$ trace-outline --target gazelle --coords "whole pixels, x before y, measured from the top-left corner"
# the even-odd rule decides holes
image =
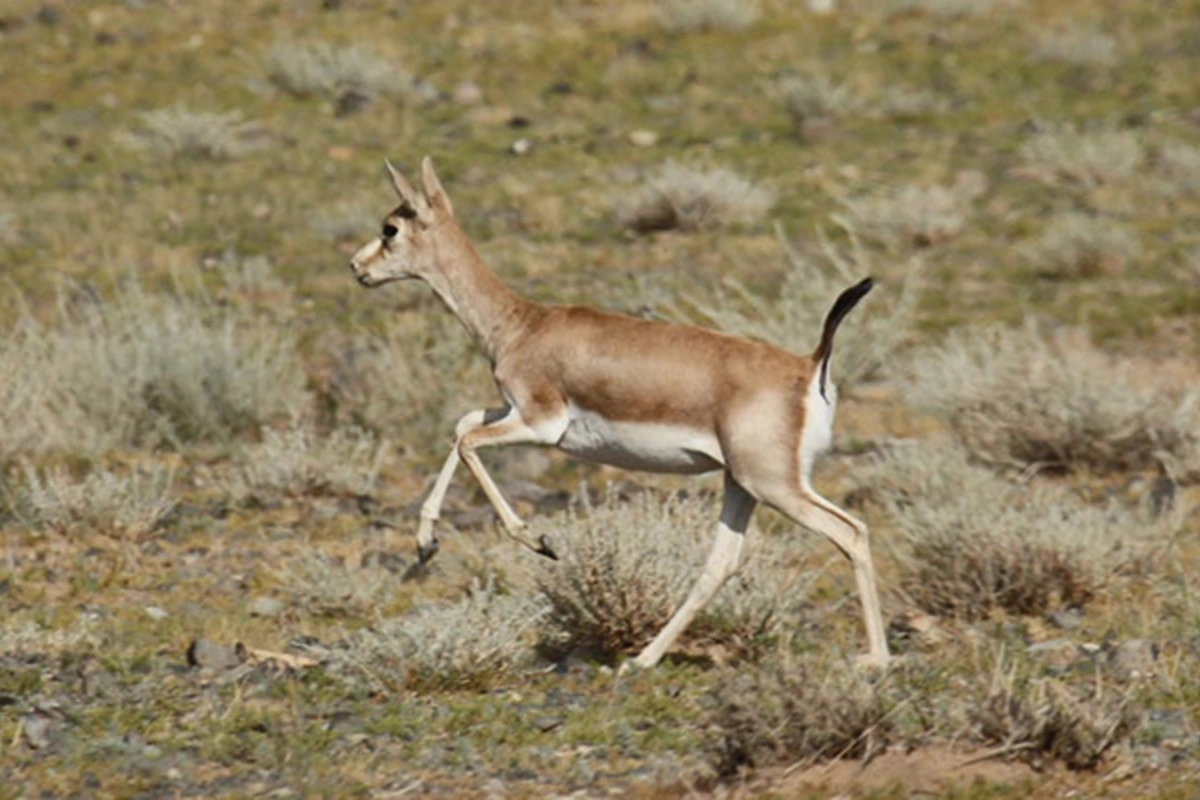
[[[456,440],[421,510],[417,534],[419,558],[424,562],[438,551],[434,524],[459,461],[466,462],[511,537],[542,556],[557,558],[546,536],[535,542],[483,466],[476,452],[481,447],[517,444],[551,445],[577,457],[625,468],[665,473],[724,472],[724,497],[713,548],[697,583],[666,625],[633,661],[640,667],[653,667],[737,568],[751,513],[760,501],[831,541],[853,564],[864,615],[869,647],[866,663],[885,666],[888,655],[866,525],[818,494],[809,480],[816,457],[830,446],[837,393],[828,376],[833,337],[840,322],[873,287],[870,277],[844,291],[832,306],[812,356],[797,356],[767,344],[745,340],[696,327],[647,320],[576,306],[547,306],[525,300],[512,291],[484,264],[459,224],[428,156],[422,163],[422,192],[389,163],[385,165],[401,204],[383,219],[381,234],[359,249],[349,264],[359,284],[371,288],[402,279],[423,279],[459,320],[490,363],[505,405],[499,409],[470,411],[456,424]]]

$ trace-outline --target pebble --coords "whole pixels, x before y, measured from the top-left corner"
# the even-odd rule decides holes
[[[515,155],[520,156],[528,154],[532,149],[533,145],[531,140],[527,138],[515,140],[510,147],[510,152]]]
[[[471,81],[463,81],[456,85],[452,93],[452,98],[455,103],[461,105],[475,105],[481,102],[483,98],[482,92],[479,86],[475,83]]]
[[[158,621],[165,619],[169,616],[169,613],[160,607],[152,606],[144,608],[147,615],[152,619]]]
[[[643,129],[639,129],[629,133],[628,138],[629,142],[635,146],[646,148],[654,146],[659,140],[658,134],[652,131]]]
[[[1082,623],[1084,616],[1083,611],[1077,607],[1069,607],[1071,608],[1060,609],[1050,613],[1047,618],[1050,625],[1061,630],[1073,630],[1078,627]]]
[[[238,665],[239,661],[233,649],[207,639],[196,639],[189,645],[186,655],[188,666],[204,668],[212,670],[224,670]]]
[[[1107,666],[1111,674],[1120,681],[1127,681],[1147,677],[1153,674],[1159,653],[1159,648],[1156,642],[1143,639],[1134,639],[1114,645],[1107,650]]]
[[[551,731],[561,726],[564,722],[563,717],[551,716],[540,716],[534,718],[531,722],[534,728],[543,733]]]
[[[284,603],[274,598],[263,596],[252,599],[248,607],[249,615],[268,618],[277,616],[282,613],[285,607]]]

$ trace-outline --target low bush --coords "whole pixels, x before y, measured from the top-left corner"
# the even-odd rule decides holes
[[[657,11],[659,22],[666,29],[671,31],[686,32],[705,30],[737,30],[747,27],[757,20],[760,15],[759,7],[754,0],[657,0]]]
[[[1131,262],[1135,260],[1141,251],[1140,243],[1131,229],[1119,223],[1075,212],[1069,212],[1052,218],[1039,239],[1026,249],[1040,274],[1056,278],[1093,277],[1097,275],[1119,273]]]
[[[761,219],[774,203],[773,193],[752,183],[727,169],[699,170],[668,161],[650,181],[638,196],[631,199],[622,198],[617,211],[617,219],[621,227],[640,233],[668,230],[693,231],[736,224],[751,224]]]
[[[60,533],[97,532],[136,537],[152,532],[176,506],[176,500],[172,493],[174,470],[155,465],[120,474],[101,467],[95,469],[82,478],[74,478],[65,468],[57,467],[39,470],[26,463],[21,467],[21,478],[12,482],[7,503],[18,518],[35,528],[53,530]]]
[[[1122,130],[1109,125],[1098,126],[1091,129],[1078,130],[1070,126],[1058,125],[1044,128],[1022,144],[1020,150],[1025,173],[1048,184],[1076,185],[1089,189],[1133,177],[1140,172],[1145,157],[1144,146],[1138,134],[1131,130]]]
[[[264,55],[264,68],[270,81],[284,91],[296,97],[318,96],[340,101],[352,95],[368,100],[380,96],[405,96],[416,89],[416,81],[412,74],[396,64],[386,61],[367,48],[355,45],[340,48],[324,42],[305,43],[279,42],[272,46]]]
[[[355,428],[340,428],[321,438],[309,426],[294,424],[285,430],[265,429],[261,442],[247,449],[237,468],[222,481],[225,494],[240,503],[250,498],[264,499],[273,496],[301,497],[322,494],[363,495],[373,493],[387,448],[372,435]]]
[[[326,617],[369,616],[388,600],[400,584],[400,578],[385,569],[377,567],[359,567],[332,558],[322,553],[309,551],[274,570],[274,574],[291,606],[301,609],[307,613]]]
[[[129,147],[169,158],[182,157],[194,157],[221,160],[238,158],[267,145],[265,130],[260,126],[242,121],[241,113],[235,112],[221,113],[192,110],[182,105],[145,112],[140,115],[140,126],[122,135],[121,139]]]

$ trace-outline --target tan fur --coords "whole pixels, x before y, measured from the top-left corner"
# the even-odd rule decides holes
[[[471,468],[511,536],[540,554],[554,556],[550,541],[533,542],[475,454],[476,448],[511,443],[564,444],[574,431],[590,445],[595,438],[614,437],[610,445],[583,452],[607,453],[617,464],[647,462],[656,471],[726,471],[726,497],[717,542],[701,580],[667,627],[635,660],[644,667],[654,664],[735,567],[748,520],[756,502],[764,502],[828,538],[853,562],[863,602],[873,663],[886,662],[887,655],[865,526],[807,487],[808,464],[800,463],[808,402],[833,403],[812,391],[821,355],[828,352],[836,322],[828,324],[816,359],[700,328],[640,319],[578,306],[548,306],[518,297],[484,264],[463,231],[428,158],[422,165],[424,192],[420,193],[389,163],[389,175],[402,203],[383,223],[397,228],[394,237],[381,236],[362,247],[350,264],[358,281],[369,288],[400,279],[423,279],[458,318],[491,363],[496,382],[507,404],[502,410],[469,413],[459,424],[456,443],[423,509],[417,537],[423,559],[437,550],[432,526],[459,459]],[[643,450],[630,436],[656,437]],[[827,427],[833,416],[832,405],[819,416]]]

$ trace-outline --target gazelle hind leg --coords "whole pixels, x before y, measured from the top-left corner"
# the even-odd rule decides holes
[[[877,587],[875,571],[869,545],[869,535],[865,524],[814,492],[798,488],[762,499],[802,526],[830,540],[852,563],[862,606],[868,642],[868,653],[859,663],[882,668],[886,666],[890,658]]]
[[[725,478],[725,493],[715,540],[702,574],[683,603],[676,611],[667,624],[632,662],[638,667],[647,668],[656,665],[700,610],[707,605],[737,568],[749,521],[756,504],[755,500],[727,474]]]

